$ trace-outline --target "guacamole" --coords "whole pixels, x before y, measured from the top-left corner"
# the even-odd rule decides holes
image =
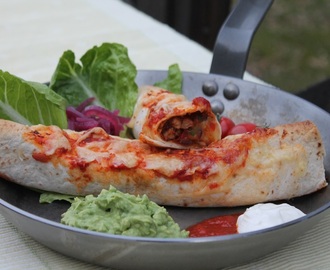
[[[149,200],[146,195],[140,196],[136,196],[120,192],[113,186],[108,190],[104,190],[96,197],[92,195],[88,195],[83,198],[75,198],[70,208],[62,216],[61,222],[67,225],[85,229],[119,235],[133,236],[152,237],[169,238],[188,237],[188,232],[180,229],[178,224],[170,217],[165,208],[160,206]]]

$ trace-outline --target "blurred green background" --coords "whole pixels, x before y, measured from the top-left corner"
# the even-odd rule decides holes
[[[252,44],[248,61],[247,68],[249,72],[267,82],[285,90],[295,93],[330,77],[330,1],[324,0],[303,0],[299,1],[275,0],[256,34]]]
[[[330,0],[274,0],[273,4],[255,35],[251,48],[247,65],[247,70],[259,78],[284,90],[297,93],[330,77]],[[221,25],[226,18],[232,7],[236,4],[236,0],[159,0],[155,1],[149,0],[123,0],[159,20],[169,25],[178,31],[209,49],[213,50],[215,40]]]

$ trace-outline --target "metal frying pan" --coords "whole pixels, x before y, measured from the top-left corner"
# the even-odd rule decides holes
[[[297,220],[271,228],[249,233],[214,237],[183,239],[162,239],[119,236],[83,230],[66,226],[59,223],[61,215],[70,205],[59,201],[48,205],[38,204],[39,194],[35,192],[0,179],[0,212],[18,228],[46,246],[63,254],[85,261],[118,269],[215,269],[244,263],[267,254],[278,249],[294,239],[313,226],[323,217],[330,205],[330,192],[328,188],[307,196],[293,199],[288,202],[305,212],[306,216]],[[203,96],[210,100],[215,112],[227,115],[237,121],[252,121],[258,124],[266,123],[273,125],[309,119],[315,122],[320,129],[327,152],[330,152],[330,141],[328,129],[330,125],[330,115],[321,109],[302,99],[273,87],[245,81],[241,79],[244,71],[250,42],[256,29],[272,2],[264,0],[257,1],[249,0],[241,0],[220,31],[214,52],[214,58],[210,74],[184,73],[183,93],[188,97]],[[186,208],[168,207],[169,214],[184,228],[210,217],[242,211],[246,208]],[[137,79],[138,85],[151,84],[166,77],[166,71],[139,71]],[[330,156],[325,158],[325,167],[328,175],[330,168]]]

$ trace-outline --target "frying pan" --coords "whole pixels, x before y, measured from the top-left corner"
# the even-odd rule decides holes
[[[60,224],[60,216],[70,206],[64,202],[55,202],[49,205],[39,204],[39,193],[0,179],[0,212],[19,229],[47,247],[69,256],[95,264],[121,269],[214,269],[241,264],[270,253],[282,247],[315,225],[325,214],[330,205],[330,192],[328,187],[313,194],[289,200],[288,202],[305,212],[306,216],[288,223],[271,228],[248,233],[213,237],[178,239],[164,239],[120,236],[89,231],[70,227]],[[268,0],[241,0],[237,5],[224,24],[220,31],[215,45],[210,74],[204,74],[188,72],[183,72],[183,93],[190,99],[197,96],[202,96],[210,100],[215,113],[229,116],[235,121],[249,121],[262,125],[266,123],[270,126],[309,119],[316,123],[321,132],[326,151],[330,153],[330,141],[328,129],[330,122],[329,114],[316,106],[298,97],[268,85],[258,84],[242,80],[251,41],[256,30],[272,3]],[[227,208],[190,208],[166,207],[170,214],[183,228],[210,217],[245,211],[243,207]],[[136,81],[138,85],[149,84],[162,80],[167,75],[165,71],[139,71]],[[325,161],[326,175],[330,170],[330,157],[326,156]]]

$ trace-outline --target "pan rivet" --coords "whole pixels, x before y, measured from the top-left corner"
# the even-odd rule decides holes
[[[218,115],[222,114],[225,108],[223,103],[219,100],[215,100],[211,102],[211,106],[213,113],[216,113],[214,114]]]
[[[202,89],[204,94],[208,96],[214,96],[218,91],[218,87],[217,83],[213,80],[208,80],[203,83]]]
[[[239,95],[240,91],[238,86],[237,85],[232,83],[228,83],[224,88],[223,93],[226,99],[231,100],[236,99]]]

